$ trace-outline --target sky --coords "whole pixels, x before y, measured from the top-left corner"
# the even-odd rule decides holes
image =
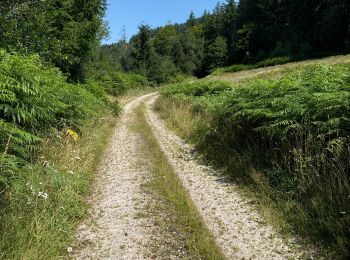
[[[168,22],[175,23],[180,23],[186,21],[192,10],[197,18],[206,10],[210,11],[214,9],[215,5],[219,2],[224,2],[224,0],[108,0],[107,10],[105,19],[108,23],[110,28],[110,39],[104,41],[104,43],[113,43],[118,41],[121,36],[122,29],[125,25],[127,39],[138,32],[138,25],[144,22],[154,28],[167,24]]]

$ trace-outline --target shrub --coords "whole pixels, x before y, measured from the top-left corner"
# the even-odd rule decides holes
[[[98,85],[100,89],[105,89],[109,94],[117,96],[123,94],[128,90],[134,88],[139,88],[149,86],[150,84],[146,76],[134,73],[128,73],[116,71],[111,72],[106,72],[99,75],[89,80],[88,83]]]
[[[218,68],[214,69],[211,74],[212,75],[220,75],[226,73],[232,73],[241,71],[254,69],[272,66],[283,64],[287,63],[291,61],[291,58],[287,56],[282,56],[284,57],[279,57],[271,58],[261,61],[255,64],[235,64],[228,67]]]
[[[258,68],[265,67],[273,66],[287,63],[291,61],[290,57],[286,56],[282,56],[284,57],[278,57],[267,59],[257,63],[258,64],[253,65],[254,68]]]
[[[14,54],[10,54],[0,49],[0,151],[2,151],[2,157],[0,163],[0,174],[3,185],[9,185],[10,174],[15,174],[17,165],[22,165],[27,161],[32,161],[35,156],[35,152],[39,147],[44,137],[49,135],[57,129],[60,130],[67,126],[74,128],[78,130],[87,119],[103,111],[108,107],[102,98],[102,92],[92,85],[75,85],[66,83],[66,77],[57,69],[49,66],[42,63],[37,55],[25,56]]]

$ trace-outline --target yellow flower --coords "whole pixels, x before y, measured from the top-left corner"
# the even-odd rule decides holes
[[[69,128],[66,130],[66,134],[75,142],[79,139],[79,134],[77,133],[73,130]]]

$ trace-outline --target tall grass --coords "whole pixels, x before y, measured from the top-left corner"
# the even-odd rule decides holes
[[[88,193],[95,169],[113,129],[115,119],[112,115],[108,114],[100,119],[89,122],[81,129],[82,136],[76,142],[64,133],[57,133],[57,137],[46,140],[44,146],[40,149],[38,161],[32,164],[26,164],[16,170],[15,175],[11,180],[11,184],[1,198],[0,223],[1,234],[0,239],[0,259],[57,259],[61,257],[65,257],[76,226],[86,213],[85,197]]]
[[[186,133],[203,153],[216,165],[227,168],[232,177],[260,192],[280,211],[296,232],[312,239],[316,242],[320,241],[327,247],[331,247],[336,257],[349,257],[350,235],[350,165],[350,117],[350,64],[332,65],[310,65],[285,74],[280,79],[254,79],[238,85],[216,82],[203,81],[190,84],[173,85],[164,90],[163,110],[169,111],[163,115],[173,115],[180,105],[188,104],[194,119],[204,115],[201,122],[195,125]],[[261,173],[257,176],[252,168],[256,169]],[[171,107],[171,102],[177,104]],[[185,121],[177,120],[180,124]]]

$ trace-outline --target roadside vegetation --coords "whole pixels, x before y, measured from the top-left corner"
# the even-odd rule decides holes
[[[276,210],[290,227],[293,232],[308,238],[330,250],[330,257],[341,258],[349,257],[350,235],[350,202],[349,154],[350,142],[349,136],[350,126],[349,109],[350,91],[350,62],[331,65],[324,64],[306,65],[282,72],[276,78],[256,77],[236,84],[217,80],[203,80],[191,83],[170,85],[164,88],[162,97],[157,105],[160,112],[170,125],[189,141],[195,144],[199,151],[216,166],[224,168],[234,181],[250,188],[260,200]]]
[[[99,50],[101,40],[108,34],[103,18],[106,7],[106,1],[102,0],[74,1],[43,1],[32,0],[28,1],[4,1],[0,7],[0,207],[0,259],[55,259],[66,256],[75,228],[85,215],[87,207],[84,199],[88,194],[95,171],[121,108],[117,98],[129,91],[150,85],[149,81],[145,76],[135,73],[120,72],[117,68],[110,67],[105,71],[90,62]]]
[[[199,214],[188,193],[182,185],[178,177],[172,168],[160,147],[156,138],[152,130],[147,121],[144,106],[141,105],[136,112],[137,114],[138,123],[135,127],[137,131],[141,134],[146,144],[145,149],[149,154],[149,158],[153,175],[153,178],[147,183],[145,188],[151,191],[159,201],[155,207],[165,207],[161,210],[167,214],[167,219],[163,223],[163,227],[171,231],[176,234],[173,239],[179,243],[175,245],[176,251],[180,248],[179,245],[184,243],[183,250],[187,250],[192,259],[226,259],[215,242],[214,238],[207,228]]]
[[[115,120],[115,114],[103,91],[94,84],[68,84],[66,78],[58,69],[42,63],[39,57],[35,55],[27,56],[12,54],[0,49],[0,98],[1,102],[0,109],[0,148],[1,152],[0,165],[0,189],[1,193],[0,228],[1,232],[0,243],[0,258],[11,259],[51,259],[56,258],[66,251],[68,241],[76,224],[83,216],[85,212],[84,197],[87,193],[93,173]]]

